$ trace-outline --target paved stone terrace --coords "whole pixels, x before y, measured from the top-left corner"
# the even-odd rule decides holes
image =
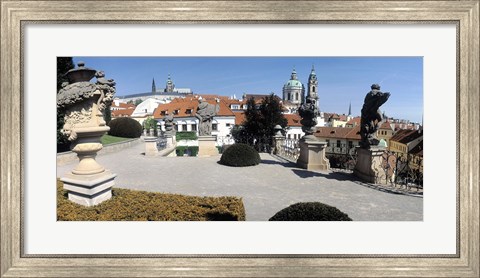
[[[293,164],[268,154],[261,154],[262,161],[260,165],[252,167],[233,167],[223,166],[218,163],[220,156],[204,158],[192,157],[147,157],[143,155],[144,149],[144,143],[113,153],[105,154],[97,157],[98,162],[117,175],[115,187],[122,188],[200,196],[233,196],[242,197],[246,211],[247,221],[266,221],[278,211],[294,203],[316,201],[336,207],[347,214],[355,221],[423,221],[423,197],[414,196],[385,191],[381,188],[363,183],[357,180],[351,174],[330,172],[313,172],[298,168]],[[75,166],[75,163],[57,167],[57,176],[61,177]]]

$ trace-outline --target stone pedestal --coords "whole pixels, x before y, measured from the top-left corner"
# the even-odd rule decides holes
[[[330,169],[329,160],[325,156],[325,149],[328,143],[319,141],[312,135],[305,136],[299,141],[300,149],[300,155],[297,161],[297,165],[302,168],[309,170],[316,170],[325,171]]]
[[[165,136],[166,140],[166,148],[168,148],[172,147],[176,145],[176,138],[170,134],[166,134]]]
[[[388,184],[386,173],[382,166],[384,164],[384,160],[383,155],[386,149],[381,147],[370,146],[368,149],[360,147],[357,147],[357,162],[354,171],[354,175],[366,182],[377,184]]]
[[[285,136],[281,135],[275,135],[274,137],[273,135],[274,145],[273,154],[278,155],[282,153],[283,144],[285,139]]]
[[[219,153],[215,145],[216,141],[216,137],[214,136],[198,136],[198,143],[199,147],[198,156],[201,157],[214,156],[219,154]]]
[[[158,153],[157,142],[157,138],[155,137],[144,137],[145,147],[145,155],[148,156],[156,156]]]
[[[114,185],[114,179],[116,176],[95,161],[96,153],[104,147],[100,142],[100,136],[108,131],[109,127],[105,126],[90,128],[79,128],[75,129],[76,133],[78,137],[72,145],[72,151],[76,152],[79,159],[79,164],[68,174],[60,179],[64,184],[64,189],[68,191],[68,196],[69,200],[78,204],[86,206],[93,206],[111,198],[111,190]]]
[[[64,183],[64,189],[68,191],[68,196],[69,200],[78,204],[86,206],[93,206],[111,198],[112,196],[111,190],[114,185],[114,178],[117,176],[106,169],[104,172],[91,175],[76,175],[72,173],[68,174],[60,180]]]

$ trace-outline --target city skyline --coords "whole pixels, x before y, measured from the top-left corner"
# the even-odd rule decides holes
[[[370,90],[370,86],[375,83],[381,85],[381,90],[391,92],[391,97],[380,109],[390,117],[409,120],[413,122],[421,123],[423,114],[423,57],[418,57],[74,57],[74,63],[81,61],[85,62],[87,67],[105,71],[106,77],[115,79],[117,86],[117,96],[150,92],[154,78],[157,90],[163,90],[169,74],[177,88],[191,88],[195,94],[214,94],[240,98],[245,94],[268,94],[272,92],[281,97],[283,85],[289,80],[292,70],[296,70],[298,78],[307,89],[308,77],[313,65],[318,79],[318,90],[320,111],[330,113],[347,114],[350,103],[352,107],[352,116],[359,116],[365,95]]]

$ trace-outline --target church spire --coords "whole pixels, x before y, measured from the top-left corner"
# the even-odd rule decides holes
[[[351,116],[351,101],[349,105],[348,116]]]
[[[156,87],[154,78],[153,77],[152,84],[152,93],[155,93],[156,91]]]

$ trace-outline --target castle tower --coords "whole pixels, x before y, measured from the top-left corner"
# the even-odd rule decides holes
[[[170,74],[168,74],[168,78],[166,83],[166,87],[164,91],[165,92],[172,93],[174,90],[175,85],[174,84],[172,80],[171,79]]]
[[[156,91],[156,87],[154,78],[153,77],[152,86],[152,93],[155,93]]]

